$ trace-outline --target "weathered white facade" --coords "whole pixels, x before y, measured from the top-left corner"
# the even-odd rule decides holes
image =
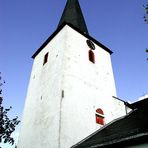
[[[87,38],[66,24],[62,29],[47,45],[44,49],[40,51],[38,55],[35,57],[30,80],[27,97],[25,105],[21,131],[18,143],[18,148],[68,148],[78,142],[98,129],[102,125],[96,124],[95,113],[97,108],[101,108],[104,112],[104,118],[106,124],[116,118],[125,114],[125,108],[124,103],[113,98],[112,96],[116,96],[116,91],[110,56],[110,54],[106,51],[94,43],[96,48],[94,51],[95,57],[95,63],[89,62],[88,54],[89,48],[86,42]],[[48,54],[48,62],[43,66],[44,57],[47,52]]]

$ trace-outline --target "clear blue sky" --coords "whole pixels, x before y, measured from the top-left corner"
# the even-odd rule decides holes
[[[113,51],[112,61],[118,97],[130,101],[136,101],[141,96],[148,93],[148,61],[146,61],[147,55],[144,50],[148,47],[148,25],[144,24],[143,17],[144,11],[143,4],[146,4],[147,0],[79,0],[90,35],[102,43]],[[2,0],[0,2],[0,70],[6,82],[4,89],[4,94],[5,98],[4,102],[5,106],[13,106],[13,109],[10,114],[13,115],[17,115],[21,118],[31,70],[33,61],[31,57],[33,54],[41,45],[55,30],[57,26],[66,2],[66,0]]]

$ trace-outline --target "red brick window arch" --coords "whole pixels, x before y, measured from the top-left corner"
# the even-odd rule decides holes
[[[102,109],[100,108],[99,107],[96,111],[96,123],[102,125],[104,125],[104,113]]]
[[[89,61],[92,61],[90,62],[95,63],[95,55],[93,51],[91,50],[90,49],[88,53],[89,57]]]

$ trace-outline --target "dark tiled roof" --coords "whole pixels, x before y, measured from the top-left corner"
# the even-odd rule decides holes
[[[73,148],[90,148],[94,147],[99,148],[118,147],[122,148],[122,146],[127,145],[132,145],[134,142],[134,144],[144,142],[146,142],[148,138],[148,120],[147,116],[148,112],[148,99],[138,102],[132,104],[135,104],[135,106],[140,104],[143,106],[140,108],[138,108],[134,110],[130,113],[124,117],[117,120],[104,127],[96,132],[77,144],[72,147]]]
[[[148,98],[146,98],[144,99],[139,101],[131,104],[134,108],[139,108],[139,109],[143,108],[147,106],[148,108]]]
[[[59,23],[58,27],[62,25],[63,23],[67,23],[71,24],[75,27],[82,31],[84,33],[88,34],[88,32],[86,24],[81,10],[78,0],[67,0],[67,2],[61,18]]]
[[[80,30],[72,25],[68,23],[64,23],[59,27],[58,27],[56,31],[45,41],[37,51],[33,54],[32,58],[35,58],[40,52],[53,38],[63,29],[65,25],[67,25],[72,28],[78,32],[82,35],[91,40],[96,44],[102,48],[106,51],[110,53],[111,55],[113,52],[111,50],[101,43],[89,35],[84,33]]]

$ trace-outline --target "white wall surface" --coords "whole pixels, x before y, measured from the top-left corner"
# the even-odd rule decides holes
[[[64,148],[68,148],[89,135],[102,126],[96,124],[95,117],[95,112],[97,108],[103,109],[105,117],[105,124],[116,118],[124,113],[123,109],[123,104],[118,105],[112,96],[116,96],[116,92],[112,68],[110,54],[95,44],[96,48],[94,51],[95,55],[95,64],[89,61],[88,56],[89,48],[86,43],[87,38],[83,36],[68,26],[66,25],[35,58],[33,66],[25,105],[21,131],[18,144],[18,148]],[[44,55],[49,51],[48,62],[43,66]],[[64,92],[62,96],[62,91]]]
[[[64,54],[64,74],[63,89],[65,95],[63,99],[61,109],[62,107],[61,120],[61,141],[62,148],[70,147],[71,143],[76,143],[92,133],[102,126],[96,124],[95,117],[95,112],[97,108],[103,109],[105,116],[105,124],[120,116],[125,115],[125,110],[124,103],[118,101],[118,104],[112,96],[116,96],[116,92],[113,74],[110,56],[110,54],[106,51],[95,44],[96,49],[93,51],[95,54],[95,64],[89,61],[88,56],[88,52],[90,49],[86,43],[87,38],[79,34],[69,27],[67,27],[67,33],[66,48]]]
[[[42,148],[40,147],[47,148],[55,148],[59,146],[59,136],[60,108],[61,91],[62,75],[62,68],[63,66],[62,61],[63,55],[63,51],[65,48],[65,39],[66,31],[64,28],[60,33],[56,35],[46,47],[38,54],[34,60],[34,62],[30,79],[30,83],[28,89],[27,97],[25,105],[21,131],[18,144],[18,148]],[[44,55],[48,52],[49,52],[48,61],[43,67],[43,65]]]

